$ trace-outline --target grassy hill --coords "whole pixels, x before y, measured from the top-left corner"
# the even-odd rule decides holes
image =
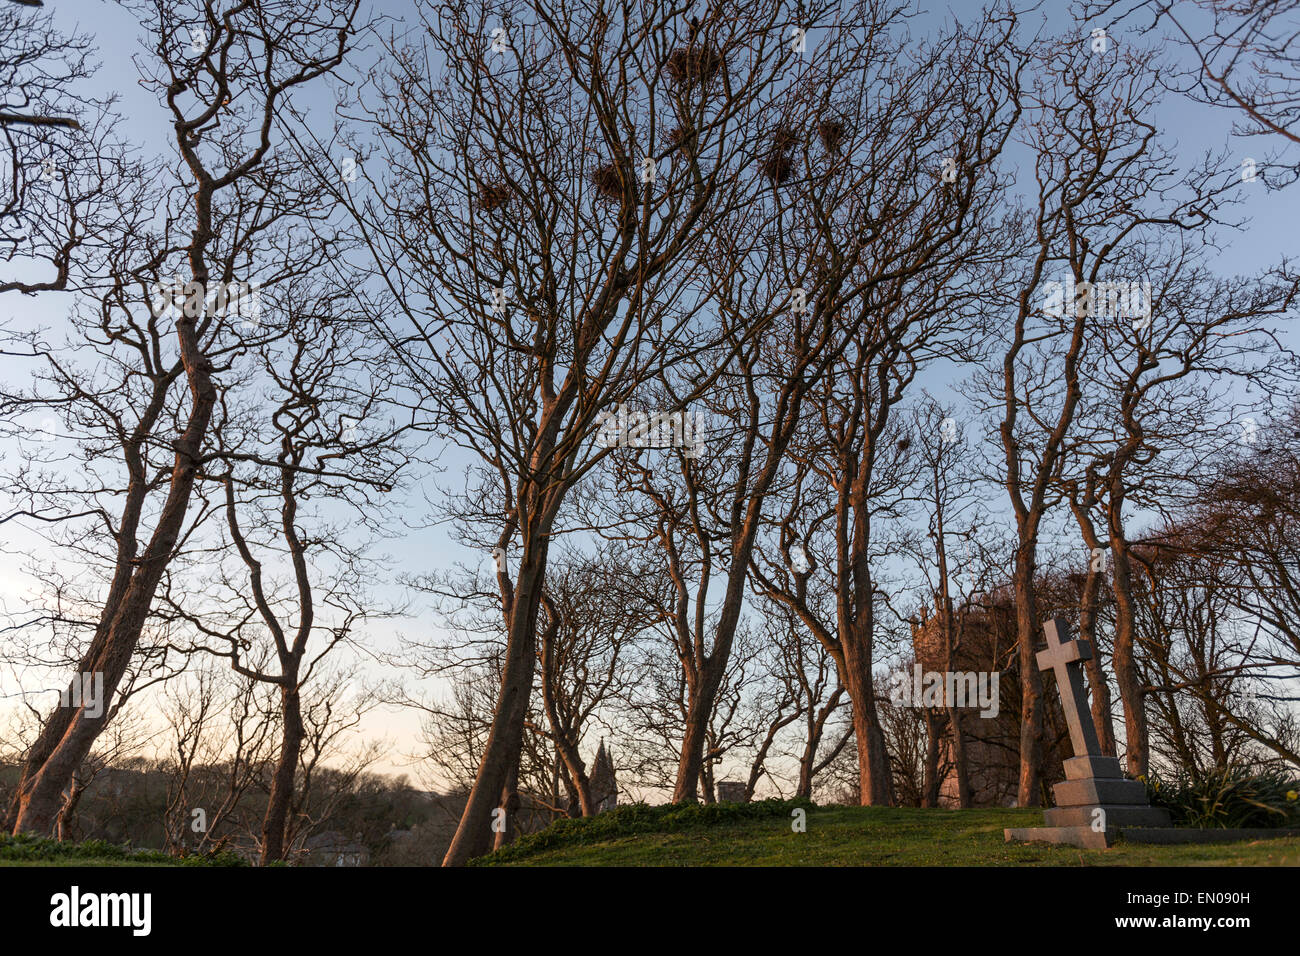
[[[747,806],[679,807],[626,806],[591,819],[562,821],[538,833],[528,835],[506,850],[477,861],[478,865],[697,866],[722,865],[763,866],[943,866],[947,865],[998,866],[1134,866],[1263,865],[1300,866],[1300,838],[1223,844],[1172,846],[1120,845],[1103,852],[1048,845],[1005,844],[1003,827],[1042,825],[1041,810],[945,810],[833,806],[821,807],[793,802],[767,801]],[[797,805],[806,810],[807,831],[792,833],[791,812]]]
[[[1003,827],[1040,825],[1042,811],[1006,809],[966,811],[834,806],[818,807],[805,801],[771,801],[746,805],[624,806],[591,819],[564,820],[523,838],[504,850],[473,862],[485,866],[950,866],[1300,866],[1300,838],[1222,844],[1177,846],[1121,845],[1102,852],[1055,846],[1006,844],[1002,834]],[[134,851],[100,841],[75,844],[0,835],[0,866],[176,866],[245,865],[237,856],[176,860],[156,851]],[[807,832],[792,832],[792,810],[804,810]]]

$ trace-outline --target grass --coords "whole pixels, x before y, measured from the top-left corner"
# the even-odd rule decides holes
[[[1008,809],[958,810],[832,806],[817,807],[806,801],[769,801],[745,805],[679,806],[628,805],[590,819],[563,820],[475,863],[479,865],[697,866],[1300,866],[1300,838],[1217,844],[1163,846],[1123,843],[1104,852],[1041,844],[1006,844],[1002,828],[1041,825],[1041,811]],[[142,851],[97,841],[78,844],[0,835],[0,866],[104,866],[111,867],[244,865],[237,857],[176,859],[155,851]],[[806,811],[806,832],[792,832],[790,815],[795,808]]]
[[[184,866],[243,866],[247,864],[236,855],[227,851],[215,856],[192,856],[180,859],[155,850],[137,849],[96,840],[80,843],[64,842],[22,834],[15,836],[0,834],[0,866],[95,866],[99,867]]]
[[[1010,809],[953,810],[806,805],[807,832],[792,832],[790,812],[796,804],[769,800],[772,810],[743,817],[685,818],[654,828],[647,807],[630,815],[627,827],[612,818],[634,807],[618,809],[589,820],[563,821],[477,863],[483,865],[692,866],[1300,866],[1300,838],[1218,844],[1163,846],[1124,843],[1104,851],[1038,844],[1004,843],[1003,827],[1042,825],[1041,811]]]

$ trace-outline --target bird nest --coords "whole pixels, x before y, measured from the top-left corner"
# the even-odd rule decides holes
[[[596,168],[591,175],[591,180],[599,195],[606,199],[614,201],[621,201],[624,196],[624,173],[616,163],[607,163]]]
[[[678,126],[667,131],[664,135],[664,140],[667,146],[671,149],[680,149],[687,145],[693,136],[693,132],[685,126]]]
[[[726,67],[725,59],[719,50],[709,45],[693,45],[676,48],[669,56],[664,68],[672,81],[680,86],[688,88],[699,86],[707,86],[717,78],[725,73]]]
[[[837,152],[843,140],[845,132],[844,124],[837,120],[825,120],[818,125],[818,134],[824,147],[830,152]]]
[[[788,182],[793,175],[794,163],[790,156],[780,152],[772,152],[762,163],[760,168],[762,175],[771,181],[775,187]]]
[[[509,201],[511,194],[509,186],[503,183],[487,183],[482,186],[478,199],[478,204],[481,209],[490,212],[504,207]]]
[[[789,127],[781,126],[774,131],[772,136],[774,147],[778,152],[787,152],[799,144],[799,136],[796,130]]]

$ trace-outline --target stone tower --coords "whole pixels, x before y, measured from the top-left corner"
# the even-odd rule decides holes
[[[591,797],[597,813],[614,808],[618,801],[618,787],[613,762],[602,737],[594,762],[590,778]]]

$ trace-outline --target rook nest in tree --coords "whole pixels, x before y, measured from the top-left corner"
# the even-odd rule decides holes
[[[482,186],[478,202],[480,208],[489,212],[505,206],[510,198],[510,189],[505,183],[489,183]]]
[[[819,136],[826,149],[831,152],[837,152],[844,136],[844,124],[836,120],[827,120],[820,123],[818,129]]]
[[[669,55],[665,68],[671,79],[679,85],[690,88],[697,85],[706,86],[725,71],[726,66],[724,58],[720,52],[711,46],[693,46],[679,47]]]
[[[761,173],[776,186],[784,184],[791,178],[793,171],[793,160],[784,153],[774,152],[765,159],[761,166]]]
[[[683,147],[692,135],[689,130],[684,127],[680,126],[667,131],[665,135],[665,140],[668,146],[675,149]]]
[[[621,201],[624,195],[624,181],[623,174],[616,164],[610,162],[595,169],[592,175],[591,180],[600,195],[607,199]]]
[[[776,151],[784,153],[797,146],[799,140],[798,132],[788,127],[783,126],[776,129],[773,134],[773,140]]]

